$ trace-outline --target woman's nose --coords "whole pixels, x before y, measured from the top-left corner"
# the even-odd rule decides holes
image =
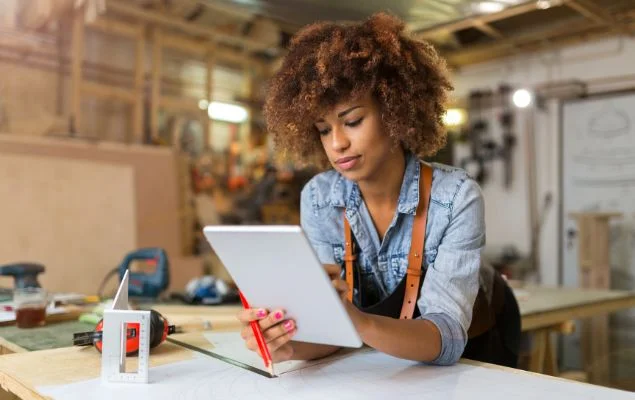
[[[347,136],[340,127],[332,127],[332,146],[333,150],[337,151],[341,151],[347,149],[350,145],[350,141]]]

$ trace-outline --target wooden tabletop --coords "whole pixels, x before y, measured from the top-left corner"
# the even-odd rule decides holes
[[[16,395],[21,399],[34,400],[42,400],[47,399],[36,392],[35,387],[42,385],[63,384],[100,377],[101,358],[97,350],[93,347],[66,347],[56,349],[8,354],[0,357],[0,385],[3,389]],[[162,365],[193,358],[196,353],[183,347],[165,341],[151,352],[150,367]],[[201,333],[192,332],[170,336],[175,339],[192,344],[198,347],[208,349],[213,347]],[[132,362],[133,358],[128,359]]]
[[[512,285],[519,305],[522,321],[522,330],[527,331],[555,325],[566,321],[585,318],[596,315],[604,314],[635,307],[635,292],[611,290],[597,290],[529,285]]]
[[[36,391],[38,386],[68,384],[85,380],[98,378],[100,374],[100,355],[94,347],[70,347],[32,352],[28,352],[5,355],[0,358],[0,387],[26,400],[49,400]],[[150,359],[150,366],[155,367],[195,358],[199,354],[187,349],[169,342],[165,342],[153,350]],[[205,349],[209,349],[213,347],[199,331],[171,336],[175,339]],[[461,360],[462,364],[491,368],[516,374],[523,374],[538,375],[529,372],[467,360]],[[539,374],[540,379],[561,379]],[[576,381],[575,385],[587,385]]]

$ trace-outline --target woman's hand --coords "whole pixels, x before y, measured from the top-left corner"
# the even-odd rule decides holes
[[[323,264],[324,267],[334,287],[340,296],[342,300],[347,300],[346,296],[348,292],[348,286],[346,282],[341,279],[341,266],[334,264]]]
[[[241,336],[245,342],[246,347],[250,350],[257,352],[261,356],[259,349],[250,324],[251,321],[257,321],[262,332],[272,358],[274,362],[285,361],[289,360],[294,356],[294,351],[291,340],[296,331],[295,321],[291,319],[285,319],[285,314],[283,310],[276,310],[270,313],[264,309],[252,309],[240,310],[237,317],[243,326],[241,330]]]
[[[325,264],[323,265],[329,276],[334,287],[340,296],[344,304],[345,308],[357,330],[360,334],[366,326],[368,322],[367,314],[361,311],[346,298],[349,290],[346,281],[341,279],[341,268],[339,265],[331,264]]]

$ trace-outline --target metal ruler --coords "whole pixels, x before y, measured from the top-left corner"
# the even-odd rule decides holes
[[[215,353],[195,346],[187,343],[176,340],[171,338],[167,338],[167,341],[180,346],[200,353],[217,359],[227,363],[260,375],[269,378],[276,378],[276,375],[272,375],[267,371],[265,371],[244,363]]]

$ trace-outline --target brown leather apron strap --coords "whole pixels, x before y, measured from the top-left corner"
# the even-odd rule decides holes
[[[353,252],[352,246],[353,246],[351,230],[348,220],[344,211],[344,221],[345,243],[345,253],[344,257],[345,265],[345,280],[348,286],[347,299],[352,303],[353,289],[353,264],[356,257]]]
[[[414,219],[412,230],[412,237],[408,261],[408,268],[407,272],[405,293],[402,308],[400,315],[400,319],[412,319],[419,292],[420,283],[422,272],[422,259],[424,252],[427,216],[431,190],[432,176],[432,168],[426,165],[422,164],[420,177],[419,196],[419,200]]]
[[[408,261],[408,266],[406,280],[406,286],[400,318],[405,319],[412,319],[417,299],[422,273],[422,258],[424,253],[424,249],[427,218],[432,182],[432,168],[422,163],[420,178],[420,196],[414,219],[412,230],[412,238]],[[345,252],[344,258],[345,262],[345,277],[348,288],[347,299],[352,302],[353,286],[353,265],[355,258],[351,231],[349,223],[344,212]]]

